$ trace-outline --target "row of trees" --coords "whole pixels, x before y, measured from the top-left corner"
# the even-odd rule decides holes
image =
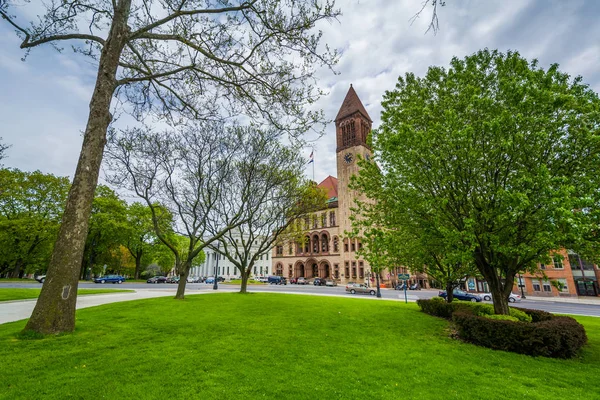
[[[24,172],[17,169],[0,169],[0,253],[0,275],[11,277],[21,277],[25,274],[41,274],[46,272],[56,238],[70,185],[68,178],[35,172]],[[153,234],[152,220],[148,208],[140,203],[134,203],[129,205],[107,186],[100,185],[96,190],[85,247],[84,254],[80,268],[80,279],[89,278],[91,273],[97,275],[108,271],[126,273],[139,278],[143,268],[156,261],[164,271],[169,271],[173,266],[174,260]],[[165,230],[172,231],[169,225],[171,218],[167,218]]]
[[[374,162],[363,161],[360,175],[353,182],[354,187],[364,192],[367,198],[356,206],[355,227],[366,229],[365,251],[378,249],[383,240],[394,265],[404,265],[416,270],[424,270],[437,280],[446,284],[450,294],[457,279],[476,272],[485,278],[491,288],[496,314],[508,314],[508,298],[518,273],[535,270],[539,262],[548,263],[551,252],[562,247],[573,249],[597,260],[600,201],[600,140],[600,101],[597,94],[582,82],[581,77],[572,78],[554,65],[545,70],[514,52],[505,53],[483,50],[463,59],[453,58],[449,69],[431,66],[423,78],[410,73],[399,79],[395,89],[385,93],[383,104],[382,124],[373,134]]]

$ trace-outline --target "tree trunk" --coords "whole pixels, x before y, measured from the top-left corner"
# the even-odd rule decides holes
[[[492,296],[495,314],[502,315],[509,315],[508,298],[513,286],[514,274],[507,276],[504,283],[498,273],[497,268],[484,261],[480,258],[476,258],[476,265],[481,274],[483,275],[489,285]]]
[[[454,282],[450,281],[449,281],[447,282],[446,283],[447,302],[447,303],[451,303],[453,300],[453,296]]]
[[[191,266],[191,261],[186,261],[180,268],[176,268],[176,271],[180,271],[179,274],[179,280],[176,294],[175,299],[180,299],[180,300],[184,299],[186,286],[190,268]]]
[[[9,274],[9,278],[19,278],[20,276],[21,268],[23,264],[22,259],[17,259],[19,260],[16,260],[14,268],[12,270]]]
[[[135,268],[134,279],[138,280],[139,278],[140,280],[141,268],[142,252],[138,251],[136,254],[135,261],[136,265]]]
[[[376,273],[376,286],[377,290],[376,293],[376,297],[380,298],[382,297],[380,289],[380,284],[379,273]]]
[[[247,292],[247,285],[250,273],[244,269],[240,269],[241,277],[242,283],[241,281],[241,286],[240,293],[246,294]]]
[[[49,265],[46,279],[35,307],[24,331],[33,331],[43,334],[53,334],[73,331],[75,326],[75,314],[78,280],[88,229],[88,223],[106,140],[106,132],[112,117],[110,113],[110,103],[116,87],[116,74],[121,53],[126,42],[129,29],[127,23],[131,6],[131,0],[120,0],[116,9],[109,33],[101,53],[96,84],[90,103],[90,110],[82,147],[78,163],[63,215],[59,232]]]

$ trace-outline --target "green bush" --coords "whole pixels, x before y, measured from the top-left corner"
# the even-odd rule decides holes
[[[555,316],[547,311],[529,309],[521,308],[520,311],[524,312],[532,318],[532,322],[540,322],[550,320]]]
[[[486,314],[484,315],[479,315],[481,316],[490,319],[499,320],[503,320],[517,322],[520,320],[510,315],[506,315]]]
[[[454,312],[452,318],[457,328],[458,336],[465,341],[489,348],[507,351],[534,356],[543,356],[557,358],[569,358],[574,357],[582,346],[587,342],[587,338],[584,327],[572,318],[554,316],[550,319],[539,322],[528,323],[511,321],[504,318],[497,318],[481,317],[465,311]]]
[[[444,299],[439,297],[438,297],[427,300],[418,300],[417,302],[422,311],[428,314],[447,319],[452,319],[452,313],[462,311],[480,316],[495,315],[493,304],[477,303],[462,301],[455,301],[452,303],[446,303]],[[515,318],[519,321],[526,322],[532,322],[532,316],[521,310],[510,307],[510,316]]]

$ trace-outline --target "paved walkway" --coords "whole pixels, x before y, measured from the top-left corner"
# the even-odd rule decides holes
[[[174,296],[175,290],[140,290],[135,292],[92,295],[78,296],[76,308],[79,309],[101,305],[110,303],[142,299],[169,296]],[[21,320],[29,317],[34,309],[37,299],[25,300],[2,302],[0,304],[0,324]]]

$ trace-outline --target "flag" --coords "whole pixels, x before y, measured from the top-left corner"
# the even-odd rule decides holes
[[[314,162],[313,155],[314,151],[315,150],[311,151],[311,153],[309,157],[310,159],[307,164],[307,165]]]

